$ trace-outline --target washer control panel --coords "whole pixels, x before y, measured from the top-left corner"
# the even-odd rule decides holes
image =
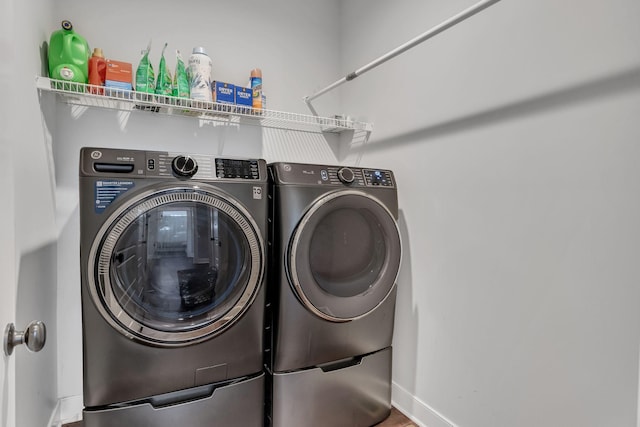
[[[193,179],[200,180],[249,180],[266,181],[267,177],[266,162],[261,159],[243,159],[219,158],[209,155],[205,155],[135,150],[124,150],[100,148],[83,148],[81,154],[81,174],[85,176],[119,176],[133,178],[137,177],[160,178],[177,178],[183,180]]]
[[[272,166],[277,181],[284,184],[332,185],[345,187],[380,187],[395,188],[395,181],[392,171],[381,169],[362,168],[320,165],[292,163],[274,163]]]

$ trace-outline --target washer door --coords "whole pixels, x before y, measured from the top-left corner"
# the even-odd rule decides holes
[[[95,305],[108,322],[125,336],[161,346],[179,346],[201,341],[222,331],[240,317],[252,303],[263,276],[264,268],[264,247],[258,228],[247,211],[230,197],[210,186],[201,185],[189,187],[165,187],[140,194],[119,207],[109,218],[99,232],[89,254],[89,289]]]
[[[385,300],[395,285],[401,258],[401,245],[399,231],[394,217],[381,201],[370,195],[356,190],[346,190],[332,193],[316,201],[305,214],[295,230],[290,243],[288,262],[290,278],[297,296],[309,310],[324,319],[337,322],[353,320],[368,314]]]

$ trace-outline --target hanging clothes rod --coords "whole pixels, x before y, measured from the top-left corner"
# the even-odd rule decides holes
[[[320,96],[380,65],[423,42],[436,35],[450,28],[501,0],[483,0],[464,10],[409,41],[398,47],[340,79],[312,95],[304,97],[305,102],[313,114],[317,116],[315,109],[311,106],[310,102]]]

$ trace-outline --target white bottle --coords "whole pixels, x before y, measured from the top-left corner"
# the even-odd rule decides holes
[[[190,88],[190,98],[196,100],[212,102],[212,97],[211,79],[212,71],[212,60],[206,53],[204,47],[195,47],[188,61],[188,73]]]

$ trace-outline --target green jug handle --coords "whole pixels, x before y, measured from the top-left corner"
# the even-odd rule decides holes
[[[63,41],[65,52],[71,52],[72,46],[72,42],[79,37],[74,33],[68,33],[70,34],[65,34],[63,37],[64,43]],[[81,59],[73,57],[72,61],[75,65],[79,65],[83,64],[84,61]]]
[[[63,36],[63,52],[71,52],[71,43],[74,37],[74,34],[70,32],[71,33],[65,34]]]
[[[62,52],[71,52],[71,42],[74,35],[73,28],[71,22],[67,20],[63,20],[61,24],[63,31],[63,48]]]

